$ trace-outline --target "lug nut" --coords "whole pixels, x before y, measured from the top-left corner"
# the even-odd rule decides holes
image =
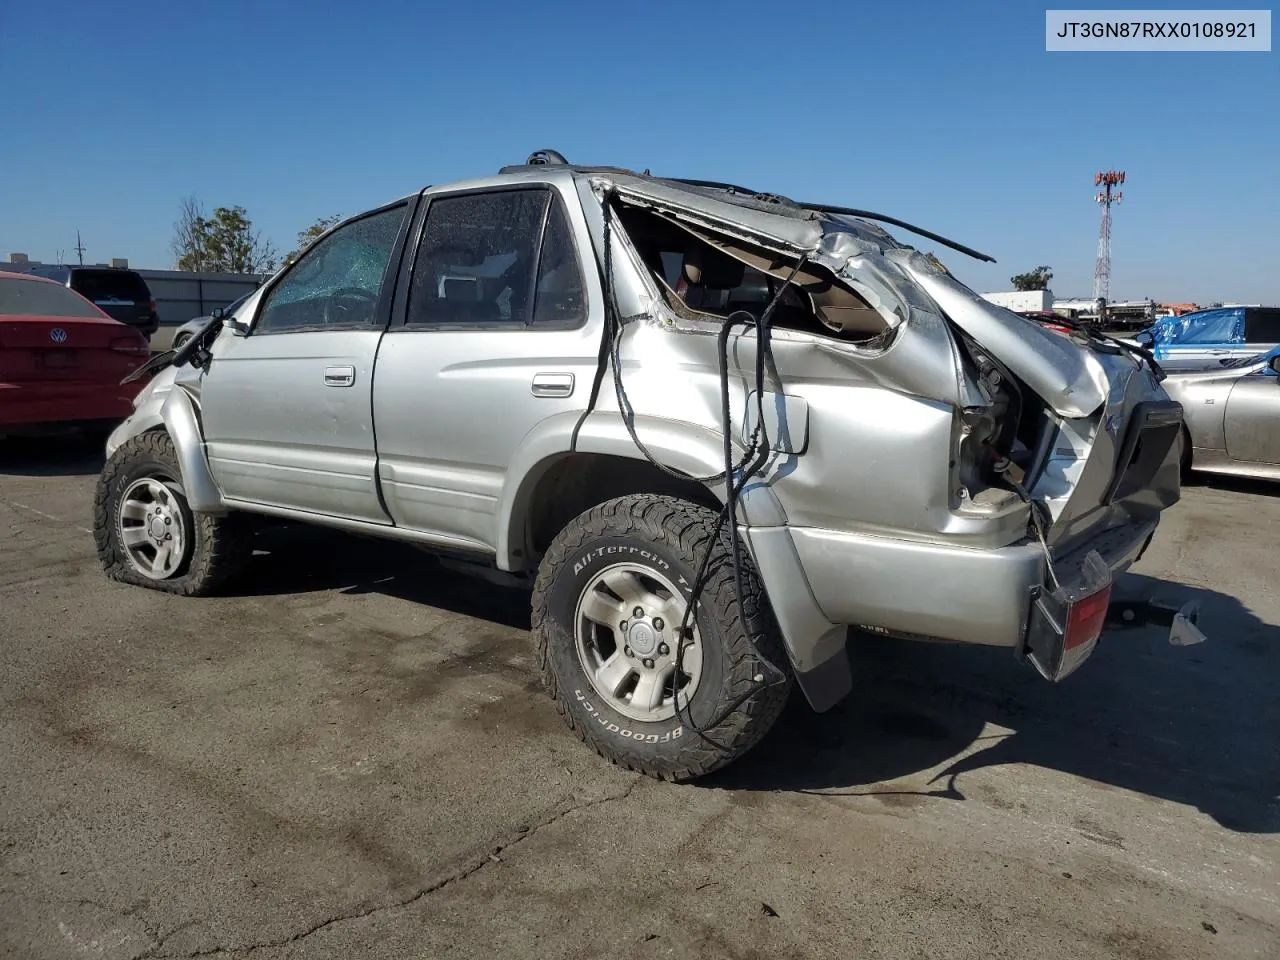
[[[620,621],[620,629],[623,631],[627,631],[629,623],[626,619]]]
[[[624,646],[624,655],[628,657],[632,657],[633,656],[631,648],[628,646]]]
[[[166,526],[171,525],[171,518],[166,517],[164,523],[165,521]]]
[[[665,622],[660,618],[654,618],[653,623],[654,629],[659,631],[663,630],[665,626]]]
[[[654,661],[650,658],[646,658],[643,660],[643,664],[646,668],[651,669],[654,667]]]
[[[637,618],[643,617],[644,613],[643,608],[639,606],[636,606],[633,611],[633,615]]]
[[[664,656],[669,654],[670,651],[668,645],[665,643],[661,643],[658,648],[659,654]]]

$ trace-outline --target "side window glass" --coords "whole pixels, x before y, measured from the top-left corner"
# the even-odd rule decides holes
[[[1240,323],[1240,311],[1235,309],[1208,311],[1185,324],[1185,334],[1178,338],[1178,342],[1188,344],[1212,344],[1232,341],[1237,337]]]
[[[553,195],[548,211],[540,256],[532,322],[536,325],[571,325],[585,321],[586,306],[582,275],[571,230],[561,200]]]
[[[1245,337],[1247,343],[1280,343],[1280,309],[1252,308],[1245,311]]]
[[[455,323],[529,323],[533,309],[536,260],[550,193],[543,189],[525,189],[433,198],[414,267],[407,316],[408,324]]]
[[[400,206],[344,225],[307,249],[265,298],[253,333],[277,333],[306,328],[371,324],[392,250],[407,208]]]

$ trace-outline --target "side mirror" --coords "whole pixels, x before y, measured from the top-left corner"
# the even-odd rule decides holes
[[[240,337],[245,337],[249,332],[249,325],[245,322],[233,316],[225,316],[223,319],[223,328],[229,330],[233,336]]]
[[[1153,336],[1150,331],[1143,330],[1134,335],[1134,342],[1145,348],[1149,348],[1153,346],[1155,341]]]

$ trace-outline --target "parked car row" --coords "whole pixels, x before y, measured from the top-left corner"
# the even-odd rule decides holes
[[[1280,480],[1280,329],[1280,307],[1231,307],[1206,310],[1162,319],[1127,342],[1149,351],[1167,375],[1163,388],[1183,406],[1182,465],[1184,469],[1248,477]],[[1048,328],[1068,335],[1083,328],[1050,312],[1033,311],[1020,314]]]
[[[1211,309],[1163,318],[1133,337],[1133,342],[1150,349],[1160,364],[1167,370],[1189,370],[1209,368],[1223,363],[1256,356],[1267,352],[1280,344],[1280,307],[1255,307],[1249,306]]]
[[[52,280],[81,295],[114,319],[134,327],[149,338],[160,327],[157,305],[145,280],[137,271],[124,268],[40,264],[31,266],[30,274]]]

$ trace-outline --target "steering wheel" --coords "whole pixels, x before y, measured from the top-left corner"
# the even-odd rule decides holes
[[[366,306],[371,314],[377,299],[377,294],[363,288],[353,287],[341,287],[331,292],[325,300],[323,311],[323,319],[326,324],[334,324],[351,322],[350,312]]]

